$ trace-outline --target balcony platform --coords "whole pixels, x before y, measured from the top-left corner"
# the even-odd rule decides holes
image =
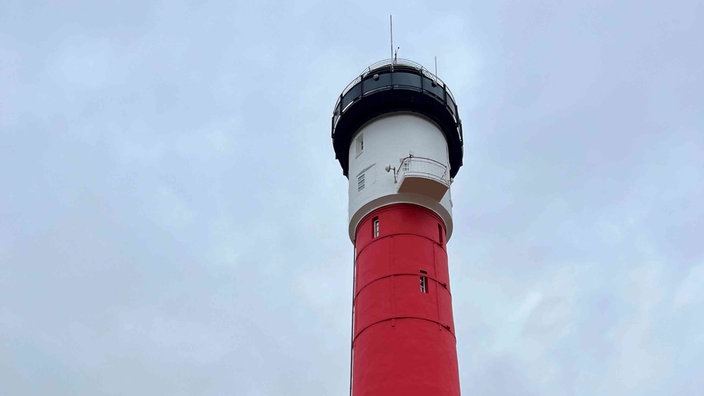
[[[450,181],[447,167],[441,163],[428,158],[418,157],[409,157],[403,159],[397,175],[398,189],[398,193],[412,193],[424,195],[434,200],[439,202],[447,192],[450,186]]]

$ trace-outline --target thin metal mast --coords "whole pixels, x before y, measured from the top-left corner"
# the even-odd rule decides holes
[[[393,23],[392,16],[390,13],[390,58],[393,59],[394,57],[393,35]],[[392,63],[393,65],[393,60]]]

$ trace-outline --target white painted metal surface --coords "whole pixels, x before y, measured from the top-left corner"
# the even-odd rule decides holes
[[[420,115],[413,113],[400,112],[387,114],[368,123],[355,134],[349,149],[349,236],[353,239],[357,225],[364,216],[377,208],[395,203],[411,203],[426,207],[439,215],[445,223],[448,241],[452,232],[451,199],[449,189],[439,201],[423,194],[399,192],[398,177],[404,160],[410,156],[426,158],[449,169],[449,157],[447,143],[441,130],[431,121]]]

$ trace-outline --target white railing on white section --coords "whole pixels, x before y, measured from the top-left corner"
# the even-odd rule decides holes
[[[448,167],[440,162],[429,158],[421,157],[414,157],[412,156],[402,159],[401,164],[397,172],[398,176],[397,180],[403,180],[403,178],[410,176],[419,176],[433,179],[447,186],[449,186],[451,182],[449,175]]]

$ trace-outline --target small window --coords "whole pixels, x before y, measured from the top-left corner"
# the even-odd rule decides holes
[[[373,218],[372,228],[373,226],[372,234],[373,238],[377,238],[379,235],[379,221],[378,217],[374,217],[376,218]]]
[[[420,270],[421,275],[420,276],[420,292],[423,293],[428,293],[428,285],[427,272],[424,270]]]
[[[443,243],[443,237],[442,226],[439,224],[437,225],[438,229],[438,235],[439,239],[438,239],[440,244],[442,245]]]
[[[364,189],[365,187],[365,173],[361,173],[358,177],[358,192]]]
[[[358,155],[362,153],[364,149],[364,145],[363,134],[360,134],[356,139],[356,154]]]
[[[425,275],[421,275],[420,278],[420,292],[423,293],[428,293],[428,283],[427,276]]]

